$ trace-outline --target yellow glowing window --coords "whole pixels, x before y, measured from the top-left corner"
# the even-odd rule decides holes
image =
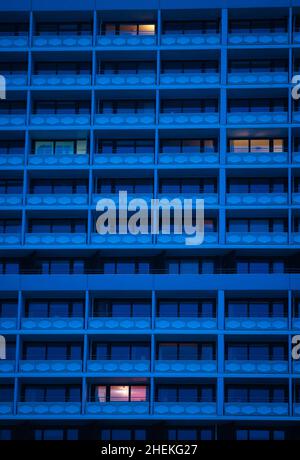
[[[273,142],[273,151],[276,152],[283,152],[284,150],[284,144],[283,139],[274,139]]]
[[[143,24],[139,25],[139,34],[142,35],[154,35],[155,33],[155,25],[153,24]]]
[[[137,35],[138,30],[138,26],[135,24],[121,24],[120,27],[120,34],[131,35]]]
[[[253,152],[270,152],[270,141],[267,139],[256,139],[250,141],[250,151]]]
[[[249,150],[249,144],[248,140],[232,140],[231,143],[231,151],[238,153],[241,152],[248,152]]]

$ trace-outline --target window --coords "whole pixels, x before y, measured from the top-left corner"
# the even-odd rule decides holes
[[[91,348],[91,359],[100,360],[150,360],[150,345],[146,343],[135,342],[129,343],[122,342],[112,343],[101,342],[93,341]]]
[[[18,305],[16,300],[4,299],[0,299],[0,318],[17,318],[17,311]],[[0,272],[1,274],[1,270]]]
[[[83,317],[84,304],[84,300],[75,300],[59,299],[47,300],[41,299],[37,300],[33,299],[31,300],[27,300],[25,306],[25,318],[61,318]]]
[[[219,33],[219,20],[192,20],[190,21],[165,21],[163,25],[163,33],[166,34],[197,34],[195,35],[202,34],[215,33]]]
[[[228,102],[228,113],[236,113],[242,112],[246,113],[251,112],[287,112],[287,100],[283,98],[265,99],[262,98],[258,99],[230,99]]]
[[[270,178],[266,177],[264,178],[229,178],[227,185],[227,193],[287,193],[287,178]]]
[[[161,402],[213,402],[215,399],[215,389],[214,385],[172,385],[158,384],[156,391],[156,401]]]
[[[159,183],[159,193],[173,193],[178,194],[183,193],[191,193],[195,194],[202,193],[217,193],[217,178],[207,178],[201,179],[185,178],[181,179],[179,178],[177,179],[161,179]]]
[[[215,308],[215,302],[210,300],[191,300],[193,299],[186,301],[164,300],[160,300],[158,303],[158,312],[157,310],[158,317],[162,317],[195,318],[214,318],[216,313]]]
[[[55,342],[43,343],[29,342],[23,344],[23,359],[26,360],[82,360],[82,347],[80,343],[67,343]]]
[[[156,27],[155,24],[147,23],[103,23],[101,30],[102,35],[127,35],[131,36],[142,35],[155,35],[156,31]]]
[[[49,22],[38,22],[36,26],[36,35],[40,36],[47,35],[45,36],[52,35],[60,35],[64,36],[71,35],[69,36],[76,35],[92,35],[92,24],[88,22],[63,22],[59,23]]]
[[[28,24],[24,22],[12,22],[14,23],[6,22],[1,22],[0,25],[0,35],[3,36],[12,36],[10,35],[19,36],[27,36],[28,34]]]
[[[162,343],[157,343],[157,360],[175,360],[173,361],[181,360],[211,360],[215,359],[215,343],[190,343],[186,342],[178,343]]]
[[[187,154],[192,153],[190,154],[209,153],[213,153],[217,152],[218,144],[217,139],[162,139],[160,145],[160,149],[161,153],[173,154],[178,154],[182,153]]]
[[[54,219],[50,220],[46,219],[31,219],[29,222],[29,233],[86,233],[86,221],[83,219],[77,219]]]
[[[156,71],[156,63],[152,61],[100,61],[98,64],[98,73],[106,75],[112,75],[116,74],[124,75],[149,74],[154,74]]]
[[[225,389],[225,402],[240,402],[242,403],[247,402],[251,403],[264,402],[262,403],[268,402],[272,403],[277,402],[287,402],[287,387],[283,385],[260,385],[254,384],[250,386],[244,385],[227,385]]]
[[[20,233],[21,231],[21,221],[17,219],[0,219],[0,233],[7,234],[12,233]]]
[[[219,62],[216,60],[208,60],[206,61],[162,61],[161,66],[161,74],[172,74],[185,73],[189,74],[210,73],[219,73]]]
[[[150,317],[151,311],[151,302],[146,300],[143,301],[139,300],[134,301],[116,300],[102,300],[94,299],[93,305],[92,316],[95,317]]]
[[[25,115],[26,113],[26,102],[24,101],[20,101],[5,99],[7,100],[1,100],[0,109],[0,114],[9,115]]]
[[[267,59],[261,60],[257,59],[249,60],[246,59],[242,60],[231,60],[229,63],[229,73],[256,73],[275,72],[288,72],[288,61],[283,59]]]
[[[154,140],[150,139],[121,139],[111,140],[101,139],[97,139],[97,152],[95,153],[102,154],[142,154],[149,153],[154,154]]]
[[[34,74],[39,75],[91,75],[91,63],[83,61],[77,62],[62,61],[50,62],[46,62],[42,61],[36,63],[34,67]]]
[[[278,360],[280,361],[287,360],[287,344],[281,343],[226,343],[225,359],[232,360],[267,360],[274,361]]]
[[[153,179],[142,179],[130,178],[126,179],[120,178],[116,179],[112,178],[95,178],[95,193],[106,194],[104,193],[113,194],[117,194],[121,191],[127,191],[127,193],[153,193]]]
[[[24,153],[24,141],[20,140],[0,140],[0,155],[23,155]]]
[[[273,318],[280,317],[282,318],[287,317],[287,302],[281,299],[271,300],[256,300],[231,300],[227,302],[226,307],[226,316],[228,317],[269,318]]]
[[[82,140],[50,141],[52,140],[46,141],[34,141],[33,146],[33,154],[50,155],[81,154],[87,154],[87,140]]]
[[[103,260],[99,265],[100,272],[107,274],[146,274],[150,273],[151,269],[151,265],[150,261],[141,259],[142,260],[126,259],[109,259],[107,260]]]
[[[244,20],[231,20],[229,23],[229,33],[287,33],[287,25],[288,23],[287,18],[283,19],[271,19],[263,20],[255,18],[256,19]]]
[[[97,110],[97,114],[108,114],[133,113],[137,114],[141,113],[149,113],[153,114],[155,109],[155,102],[151,100],[115,100],[111,101],[107,100],[99,100],[97,104],[98,109]]]
[[[32,194],[84,194],[88,193],[88,181],[85,179],[70,179],[64,178],[63,180],[59,179],[44,179],[41,178],[37,179],[32,179],[30,182],[29,193]],[[0,191],[1,189],[1,181],[0,183]]]
[[[218,113],[218,100],[214,99],[206,98],[208,99],[197,100],[193,99],[193,100],[184,99],[170,100],[162,100],[161,105],[161,113]]]
[[[106,402],[146,402],[148,399],[148,387],[145,385],[95,385],[91,387],[92,392],[91,395],[95,402],[105,403]]]
[[[276,260],[260,259],[255,260],[255,259],[251,260],[243,259],[238,259],[236,262],[236,272],[241,274],[243,273],[247,274],[252,273],[256,274],[257,273],[285,273],[285,261],[280,259]]]
[[[81,402],[81,389],[80,385],[51,385],[47,386],[43,385],[35,385],[27,384],[22,386],[21,391],[21,401],[28,402]]]
[[[261,233],[283,232],[287,232],[287,223],[286,219],[279,218],[277,219],[273,218],[265,219],[261,218],[257,219],[244,219],[230,218],[227,222],[227,232],[257,233]]]
[[[122,427],[118,428],[106,428],[100,430],[100,439],[103,441],[112,441],[116,440],[118,441],[122,440],[123,441],[137,441],[146,440],[147,436],[147,430],[142,428],[129,428]]]
[[[188,259],[167,259],[166,264],[167,272],[170,274],[211,274],[215,272],[215,261],[212,259],[195,259],[192,258]]]

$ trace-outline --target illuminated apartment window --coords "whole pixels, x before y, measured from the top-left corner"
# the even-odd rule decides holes
[[[155,24],[145,23],[142,24],[138,23],[104,23],[102,26],[102,35],[128,35],[132,36],[141,35],[155,35]]]
[[[33,148],[33,154],[44,155],[55,155],[76,154],[80,155],[83,154],[87,154],[87,140],[81,139],[83,140],[63,140],[55,141],[49,140],[34,141]]]
[[[143,402],[147,401],[147,387],[144,385],[114,385],[108,386],[104,385],[96,386],[96,401],[103,402]]]
[[[284,151],[284,139],[234,139],[229,141],[230,148],[230,152],[241,153],[246,153],[251,152],[255,153],[264,152],[266,153],[275,152],[279,153]]]

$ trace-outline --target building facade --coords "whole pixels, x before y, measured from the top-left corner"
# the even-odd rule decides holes
[[[215,439],[298,439],[300,418],[300,363],[292,358],[292,337],[300,331],[300,102],[291,97],[293,75],[300,74],[300,1],[290,1],[212,1],[168,0],[123,1],[61,0],[13,0],[0,4],[0,74],[6,78],[6,99],[0,101],[0,332],[6,338],[6,359],[0,360],[0,439],[196,440]],[[100,196],[113,197],[121,190],[127,190],[129,195],[146,199],[199,196],[205,199],[205,240],[200,247],[186,247],[177,235],[99,235],[96,231],[96,204]]]

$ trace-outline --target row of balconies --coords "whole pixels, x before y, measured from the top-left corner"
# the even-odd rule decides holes
[[[92,75],[60,75],[52,74],[46,75],[42,75],[32,75],[31,80],[32,89],[37,88],[62,88],[66,89],[71,88],[90,87],[92,83]],[[96,75],[95,80],[95,84],[98,88],[115,87],[126,87],[149,86],[153,87],[157,81],[156,73],[121,74],[113,75],[108,74]],[[218,86],[220,82],[220,73],[180,73],[177,74],[173,73],[165,73],[160,75],[159,80],[159,84],[163,86],[184,86],[189,85],[194,86],[209,85]],[[227,80],[229,85],[267,85],[271,84],[282,85],[289,83],[289,79],[288,72],[267,72],[247,73],[229,73]],[[5,77],[8,90],[27,86],[27,74],[6,75]]]
[[[0,360],[0,374],[15,374],[16,372],[22,375],[33,374],[79,374],[83,373],[83,362],[80,360],[73,360],[21,360],[17,369],[15,361],[9,360]],[[282,374],[289,374],[289,361],[269,360],[226,360],[224,363],[224,373],[233,375],[238,374],[263,374],[264,376]],[[200,374],[205,374],[213,375],[217,373],[217,360],[159,360],[154,362],[153,372],[155,375],[166,374],[187,374],[190,376]],[[142,360],[87,360],[86,373],[91,374],[96,373],[106,375],[117,373],[118,374],[140,374],[144,376],[152,374],[150,361]],[[291,367],[291,372],[296,374],[300,373],[300,363],[297,361],[293,361]]]
[[[161,36],[151,35],[98,35],[93,46],[93,35],[56,35],[58,36],[49,35],[33,36],[30,45],[29,36],[0,36],[0,49],[14,48],[19,49],[28,48],[31,44],[32,50],[65,48],[70,49],[82,49],[94,47],[101,49],[108,48],[152,48],[158,45],[168,48],[177,47],[181,48],[210,46],[215,47],[220,46],[221,42],[221,33],[200,33],[198,34],[162,34]],[[267,33],[253,31],[244,33],[229,33],[227,41],[228,46],[261,46],[278,45],[280,46],[289,44],[289,34],[284,32],[272,33]],[[300,44],[300,32],[293,32],[293,44]]]
[[[144,418],[165,418],[178,419],[205,418],[216,416],[220,417],[224,416],[231,417],[241,416],[246,417],[287,417],[292,415],[298,417],[300,414],[300,403],[295,403],[290,407],[287,402],[248,402],[244,403],[236,402],[223,403],[223,413],[217,412],[217,402],[155,402],[151,404],[148,402],[107,402],[105,403],[93,402],[82,403],[78,402],[59,402],[55,403],[43,402],[17,402],[17,412],[14,415],[14,407],[13,403],[0,403],[0,417],[13,416],[26,417],[26,418],[34,416],[40,418],[55,416],[55,419],[62,417],[75,418],[87,416],[87,418],[101,416],[101,418],[118,418],[132,416],[135,420],[137,417]]]
[[[249,165],[261,166],[280,165],[286,165],[289,161],[289,154],[286,152],[248,152],[250,153],[227,152],[225,159],[227,164],[240,166]],[[212,152],[210,153],[180,153],[176,154],[168,153],[160,153],[158,156],[158,164],[162,166],[200,165],[214,166],[218,165],[220,161],[219,153]],[[47,155],[37,154],[28,156],[28,164],[33,167],[66,167],[70,166],[75,167],[81,167],[88,166],[90,158],[88,154],[73,154]],[[140,165],[146,168],[155,164],[154,155],[150,153],[122,154],[94,154],[93,161],[94,165],[103,167],[107,166],[122,167],[122,165]],[[18,167],[22,169],[25,162],[25,155],[11,154],[0,156],[0,167]],[[292,155],[292,160],[294,164],[300,164],[300,152],[294,152]]]
[[[68,208],[88,208],[95,209],[95,205],[104,195],[93,194],[91,200],[93,204],[89,205],[89,195],[85,194],[56,194],[27,194],[25,198],[27,209],[55,207]],[[230,206],[257,206],[265,207],[272,206],[279,207],[289,205],[288,193],[226,193],[226,204]],[[3,207],[14,209],[22,207],[23,199],[23,194],[8,194],[0,194],[0,208]],[[204,199],[205,207],[218,208],[219,196],[217,193],[204,193],[196,196]],[[159,193],[156,198],[159,199],[166,198],[170,200],[177,198],[182,199],[194,199],[196,194],[177,194]],[[135,198],[144,200],[150,205],[152,199],[154,199],[154,195],[150,194],[141,194],[137,193],[133,195],[128,194],[128,200]],[[291,203],[294,205],[300,205],[300,193],[296,192],[291,195]],[[112,194],[105,194],[105,198],[113,199],[116,202],[118,202],[118,195]]]
[[[124,333],[133,331],[145,334],[147,331],[151,332],[152,328],[151,317],[140,317],[136,318],[128,317],[98,317],[96,318],[89,318],[87,324],[87,330],[94,331],[111,331],[117,333]],[[262,331],[272,332],[289,330],[289,320],[285,317],[231,317],[225,319],[224,330],[233,331],[249,331],[258,333]],[[192,333],[194,331],[204,330],[213,333],[218,331],[217,319],[212,317],[210,318],[183,317],[173,318],[155,318],[153,331],[156,332],[170,331],[176,333],[176,331]],[[20,329],[24,332],[29,331],[80,331],[85,330],[83,318],[77,317],[70,318],[60,317],[34,318],[21,318]],[[18,322],[16,318],[0,318],[0,330],[7,331],[18,330]],[[291,325],[292,330],[296,330],[300,329],[300,318],[292,318]]]
[[[85,233],[26,233],[24,244],[22,241],[22,235],[17,233],[0,234],[0,246],[38,246],[42,245],[53,246],[86,246],[90,244],[93,246],[101,245],[110,247],[117,244],[125,247],[136,246],[184,246],[188,236],[184,234],[180,235],[172,234],[167,235],[163,234],[158,235],[144,234],[134,235],[128,234],[126,235],[112,234],[101,235],[93,232],[90,236],[90,243],[88,243],[88,235]],[[224,244],[248,246],[257,245],[286,246],[291,244],[296,245],[300,244],[300,233],[276,232],[254,232],[250,233],[238,232],[227,232]],[[217,232],[207,232],[204,237],[203,245],[219,245],[219,236]]]

